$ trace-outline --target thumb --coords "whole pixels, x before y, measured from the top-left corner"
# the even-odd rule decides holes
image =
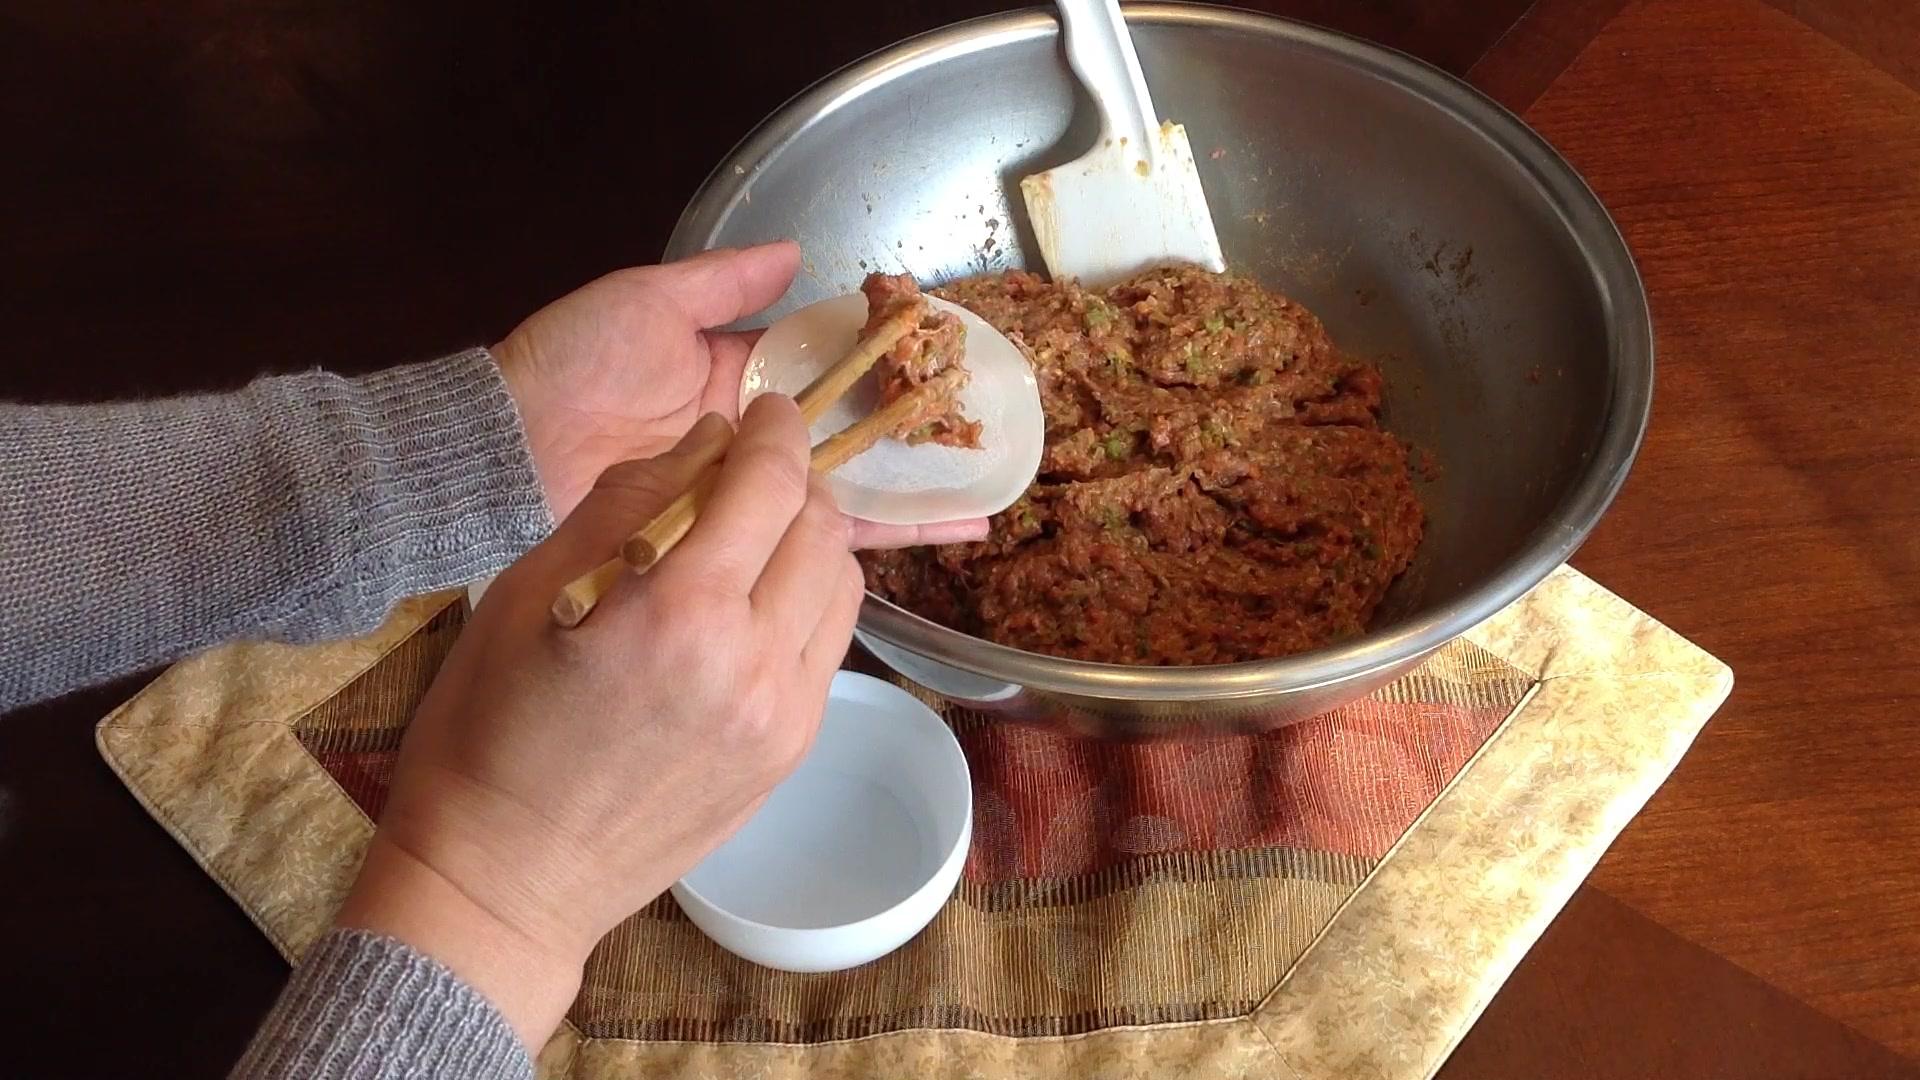
[[[785,241],[741,249],[716,249],[679,261],[644,269],[647,283],[667,296],[701,328],[715,328],[756,313],[780,299],[793,280],[801,262],[798,245]]]

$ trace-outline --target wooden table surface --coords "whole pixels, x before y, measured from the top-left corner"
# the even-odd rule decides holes
[[[1735,695],[1463,1042],[1444,1077],[1920,1077],[1920,432],[1920,7],[1907,0],[1539,0],[1281,0],[1253,5],[1365,34],[1463,74],[1532,122],[1584,172],[1618,219],[1646,274],[1660,342],[1654,425],[1630,484],[1575,564],[1732,664]],[[598,271],[656,256],[682,201],[737,135],[816,75],[909,33],[1006,5],[970,0],[853,4],[558,5],[422,2],[77,5],[54,0],[0,0],[0,309],[0,396],[85,398],[234,385],[257,372],[315,364],[370,369],[497,337],[520,315]],[[0,961],[9,973],[0,1076],[215,1075],[232,1059],[285,974],[270,946],[108,775],[91,746],[92,721],[140,685],[139,679],[0,719]]]

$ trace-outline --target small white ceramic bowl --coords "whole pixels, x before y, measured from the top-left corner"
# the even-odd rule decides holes
[[[672,887],[676,900],[696,925],[728,952],[770,968],[799,972],[837,971],[867,963],[901,947],[930,923],[957,885],[971,837],[971,782],[967,763],[950,730],[931,709],[890,683],[844,670],[835,676],[817,741],[795,773],[775,789],[746,825]]]

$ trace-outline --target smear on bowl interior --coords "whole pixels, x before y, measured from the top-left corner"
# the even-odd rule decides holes
[[[1288,655],[1362,633],[1392,581],[1410,565],[1426,524],[1412,484],[1407,448],[1378,422],[1385,381],[1377,368],[1339,352],[1314,314],[1247,277],[1168,267],[1099,292],[1017,271],[966,280],[933,292],[973,311],[1016,342],[1036,369],[1046,421],[1045,452],[1038,476],[1019,501],[995,516],[986,542],[862,555],[871,590],[943,625],[1018,648],[1060,656],[1121,664],[1176,665],[1223,663]]]

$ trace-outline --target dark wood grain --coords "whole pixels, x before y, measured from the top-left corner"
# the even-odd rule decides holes
[[[1511,110],[1523,113],[1550,87],[1602,29],[1626,6],[1628,0],[1539,0],[1469,69],[1468,78],[1475,86]]]
[[[1617,218],[1639,260],[1652,301],[1661,358],[1653,425],[1633,479],[1576,564],[1726,660],[1737,674],[1734,697],[1592,880],[1659,922],[1907,1053],[1920,1053],[1920,804],[1912,795],[1920,766],[1920,621],[1920,379],[1920,103],[1919,94],[1781,12],[1751,0],[1708,0],[1684,5],[1635,3],[1609,24],[1526,116],[1579,166]]]
[[[1577,894],[1534,950],[1554,963],[1524,963],[1446,1064],[1440,1080],[1491,1080],[1578,1077],[1582,1080],[1783,1080],[1914,1080],[1920,1073],[1916,1064],[1604,894],[1588,888]]]
[[[1907,0],[1769,0],[1774,6],[1833,38],[1839,44],[1878,65],[1908,85],[1920,90],[1920,5]]]

